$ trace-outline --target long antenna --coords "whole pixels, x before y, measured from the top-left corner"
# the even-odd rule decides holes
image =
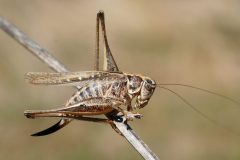
[[[202,91],[210,94],[215,95],[222,98],[227,100],[237,105],[238,106],[240,106],[240,102],[239,102],[236,100],[227,96],[221,94],[213,91],[211,91],[207,89],[202,88],[191,85],[176,83],[161,83],[157,84],[158,87],[167,86],[179,86],[186,87]]]
[[[159,86],[158,87],[166,90],[172,93],[179,98],[188,106],[193,110],[203,117],[204,118],[208,120],[208,121],[222,129],[224,129],[224,130],[233,134],[237,136],[240,136],[240,134],[225,126],[220,124],[220,123],[215,120],[211,118],[207,115],[202,112],[193,105],[190,103],[178,93],[168,88]]]

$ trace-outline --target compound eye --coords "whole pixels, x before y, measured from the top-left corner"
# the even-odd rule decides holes
[[[155,85],[156,84],[155,81],[154,81],[150,79],[145,79],[146,82],[151,85]]]
[[[151,90],[152,89],[152,85],[149,83],[145,83],[144,87],[148,90]]]
[[[152,84],[152,80],[148,79],[146,79],[146,81],[147,83]]]
[[[145,80],[144,86],[146,89],[150,91],[150,90],[154,89],[156,84],[155,83],[153,80],[149,79],[145,79],[144,82]]]

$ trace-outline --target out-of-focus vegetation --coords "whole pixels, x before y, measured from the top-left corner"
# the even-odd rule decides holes
[[[51,52],[71,70],[91,70],[93,65],[94,53],[96,14],[100,8],[105,11],[107,32],[112,51],[121,70],[146,75],[153,78],[160,83],[184,83],[206,88],[239,100],[240,88],[239,84],[240,78],[240,3],[234,0],[190,1],[91,1],[54,1],[40,0],[36,1],[26,0],[19,1],[0,0],[0,15],[14,23],[32,38]],[[74,159],[140,159],[140,157],[125,140],[118,135],[108,126],[91,123],[76,121],[53,135],[37,138],[29,136],[33,132],[43,129],[53,124],[58,119],[46,119],[28,120],[23,115],[23,111],[27,109],[47,109],[64,104],[74,91],[71,87],[38,87],[26,84],[23,77],[26,72],[33,71],[51,71],[48,67],[37,59],[3,32],[0,32],[0,159],[16,159],[20,160],[45,159],[57,160]],[[140,111],[145,117],[141,120],[136,120],[130,123],[136,131],[145,141],[162,159],[195,160],[210,160],[227,159],[236,160],[240,159],[240,138],[211,123],[192,110],[173,94],[161,89],[157,89],[148,106]],[[169,87],[183,96],[202,111],[221,125],[226,126],[236,133],[240,133],[240,107],[223,99],[191,89],[180,87]]]

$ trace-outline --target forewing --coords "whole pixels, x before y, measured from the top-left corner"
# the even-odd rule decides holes
[[[76,72],[56,73],[36,72],[30,72],[25,75],[25,78],[29,83],[37,85],[64,85],[75,86],[75,85],[79,86],[83,86],[87,84],[88,83],[95,81],[101,81],[102,83],[113,80],[121,79],[124,75],[121,73],[108,72],[100,71],[84,71],[82,72]]]

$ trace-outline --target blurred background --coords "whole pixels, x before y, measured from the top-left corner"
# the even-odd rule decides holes
[[[138,0],[128,1],[83,1],[72,0],[68,1],[26,0],[19,1],[0,0],[0,15],[12,22],[34,40],[49,51],[72,71],[92,70],[94,57],[96,14],[100,9],[105,11],[107,33],[111,49],[119,67],[123,71],[142,74],[153,78],[159,83],[184,83],[208,89],[228,96],[239,101],[240,87],[240,52],[240,1],[231,0],[193,1],[189,0],[181,1],[144,1]],[[70,87],[53,87],[33,86],[25,82],[24,74],[31,71],[52,72],[49,68],[6,34],[0,30],[0,159],[18,160],[47,159],[51,160],[80,159],[142,159],[127,142],[106,125],[75,121],[55,134],[43,137],[31,137],[30,134],[50,126],[58,120],[49,118],[32,120],[23,117],[23,111],[27,109],[48,109],[63,105],[75,90]],[[132,121],[131,125],[138,134],[161,159],[198,160],[240,159],[240,127],[240,107],[224,99],[191,88],[165,86],[178,93],[220,125],[227,127],[228,131],[212,123],[194,111],[176,96],[169,92],[160,88],[156,90],[148,106],[139,111],[144,115],[144,119]]]

